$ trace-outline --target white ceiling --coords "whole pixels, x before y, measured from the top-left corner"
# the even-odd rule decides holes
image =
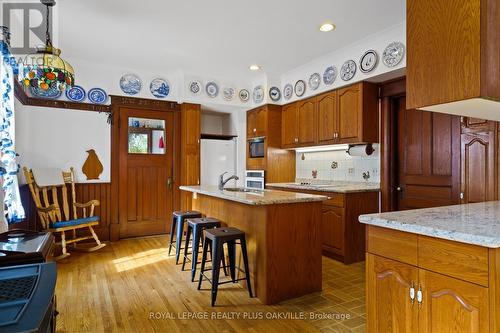
[[[207,0],[177,1],[145,0],[140,1],[124,0],[117,1],[105,0],[62,0],[57,3],[59,26],[59,45],[63,50],[63,57],[69,61],[73,59],[110,65],[132,71],[165,73],[180,71],[185,74],[241,82],[255,79],[259,73],[249,72],[248,66],[254,63],[261,64],[267,76],[278,76],[315,58],[348,45],[367,36],[402,22],[405,15],[405,0],[284,0],[280,1],[264,0],[243,1],[233,0]],[[336,31],[328,33],[319,33],[318,26],[325,21],[332,21],[336,26]]]

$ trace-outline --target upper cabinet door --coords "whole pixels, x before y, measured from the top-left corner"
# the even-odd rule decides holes
[[[352,143],[361,142],[360,133],[361,118],[363,111],[363,105],[362,84],[357,84],[352,86],[338,90],[338,115],[339,127],[338,136],[341,143]],[[378,124],[375,124],[378,128]]]
[[[413,295],[415,300],[411,300],[411,288],[417,289],[418,279],[418,269],[413,266],[370,254],[367,254],[366,270],[367,282],[367,300],[366,304],[367,318],[367,332],[377,333],[394,332],[418,332],[418,312],[417,308],[416,291]]]
[[[294,103],[283,106],[282,111],[282,144],[283,148],[290,148],[294,147],[298,145],[298,122],[297,107],[297,103]]]
[[[317,97],[318,121],[318,143],[323,144],[335,143],[337,141],[338,125],[337,100],[337,91],[333,91],[326,94],[321,95]]]
[[[438,332],[489,332],[489,322],[488,289],[478,285],[428,271],[424,270],[419,270],[419,280],[422,293],[422,297],[421,308],[419,312],[419,332],[425,333]]]
[[[306,100],[298,102],[297,108],[299,125],[299,143],[302,145],[314,144],[317,143],[317,115],[316,102],[314,98],[311,98]]]
[[[267,109],[264,107],[258,109],[247,112],[247,137],[249,138],[262,136],[266,136],[267,128]]]

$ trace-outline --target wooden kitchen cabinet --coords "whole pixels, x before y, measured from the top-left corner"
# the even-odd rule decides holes
[[[322,221],[321,225],[322,239],[323,248],[327,250],[340,256],[343,256],[345,247],[344,244],[344,229],[345,223],[344,208],[324,204],[322,207]]]
[[[339,130],[338,127],[337,95],[337,91],[332,91],[325,94],[320,95],[316,98],[317,102],[317,107],[318,111],[317,115],[318,119],[318,144],[334,144],[338,142],[337,134]]]
[[[298,142],[300,146],[309,145],[315,145],[317,142],[317,108],[316,99],[307,99],[303,101],[297,102],[297,110],[298,132]]]
[[[298,141],[299,131],[298,126],[299,126],[297,114],[297,103],[293,103],[283,106],[282,111],[282,148],[292,148],[298,146]]]
[[[468,1],[456,0],[408,0],[406,21],[407,41],[406,81],[407,85],[407,109],[419,108],[475,98],[481,98],[483,103],[487,103],[484,99],[500,100],[500,66],[499,27],[500,11],[498,1],[486,0],[472,0]],[[467,112],[462,107],[462,112],[477,113],[477,109],[469,107]],[[451,106],[446,106],[449,111]]]
[[[496,288],[500,282],[500,275],[497,270],[500,263],[500,249],[493,249],[383,228],[369,225],[367,229],[368,248],[366,269],[367,285],[367,332],[496,332],[500,324],[500,319],[495,315],[500,299]]]
[[[261,137],[266,135],[267,125],[267,107],[261,107],[247,112],[247,138]]]

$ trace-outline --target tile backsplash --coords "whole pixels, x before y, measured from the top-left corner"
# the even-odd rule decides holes
[[[313,171],[317,169],[317,180],[350,181],[364,181],[363,176],[364,171],[370,174],[369,182],[380,182],[380,149],[378,144],[373,144],[375,151],[371,156],[361,157],[348,155],[345,150],[337,151],[310,152],[304,153],[305,160],[302,160],[302,153],[296,153],[296,179],[313,179]],[[337,162],[337,168],[333,169],[332,166],[333,162]]]

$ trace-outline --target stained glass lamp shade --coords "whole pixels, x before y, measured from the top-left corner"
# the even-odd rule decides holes
[[[55,1],[42,1],[47,7],[47,18],[46,45],[37,49],[36,53],[31,54],[26,56],[19,78],[26,87],[30,87],[40,89],[44,91],[57,90],[63,91],[67,88],[74,86],[74,71],[71,65],[60,57],[61,51],[60,49],[53,47],[49,31],[50,7],[55,6]]]

